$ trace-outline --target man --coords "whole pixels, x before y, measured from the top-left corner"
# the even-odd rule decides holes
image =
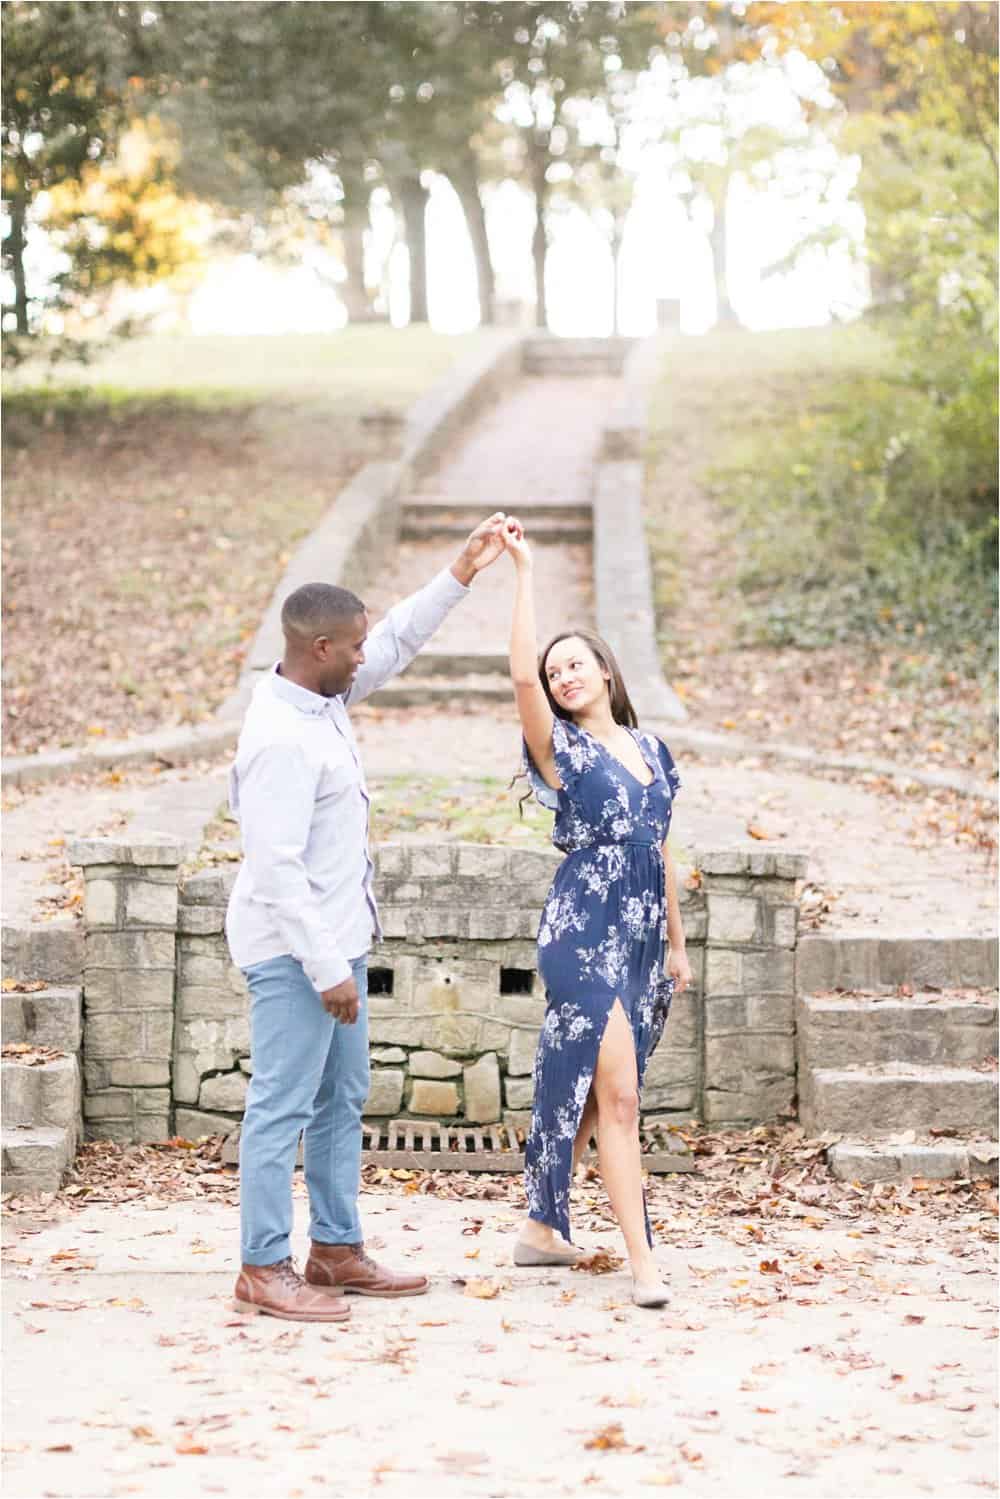
[[[244,858],[229,904],[226,927],[231,953],[250,986],[252,1071],[241,1138],[241,1265],[234,1296],[238,1309],[303,1321],[337,1321],[349,1315],[344,1293],[396,1297],[426,1292],[426,1276],[396,1273],[379,1266],[365,1253],[358,1210],[362,1110],[369,1088],[366,956],[372,941],[381,937],[372,884],[373,867],[368,848],[369,798],[347,710],[405,668],[484,568],[502,554],[503,513],[496,513],[473,531],[453,566],[393,609],[368,635],[365,607],[348,589],[310,583],[292,593],[283,606],[284,657],[256,688],[243,726],[230,782],[230,802],[241,826]],[[310,1202],[310,1252],[303,1279],[291,1261],[292,1177],[300,1134],[304,1135],[305,1176]]]

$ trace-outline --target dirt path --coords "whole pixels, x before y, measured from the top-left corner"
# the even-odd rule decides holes
[[[943,1195],[801,1186],[754,1199],[761,1153],[749,1146],[712,1191],[710,1175],[656,1179],[651,1198],[662,1268],[674,1291],[673,1305],[657,1313],[636,1310],[621,1266],[605,1274],[513,1270],[510,1254],[522,1207],[520,1182],[470,1178],[458,1189],[440,1177],[440,1201],[423,1177],[367,1190],[361,1202],[369,1247],[389,1263],[419,1265],[433,1277],[428,1296],[405,1302],[357,1300],[345,1327],[300,1326],[235,1314],[230,1303],[237,1215],[232,1179],[209,1166],[183,1202],[149,1194],[144,1201],[107,1201],[45,1219],[12,1218],[5,1280],[5,1493],[16,1499],[38,1496],[229,1494],[239,1499],[372,1492],[408,1499],[640,1493],[653,1486],[722,1499],[975,1495],[994,1490],[996,1477],[992,1230],[984,1194],[929,1184]],[[598,1199],[586,1184],[576,1189],[580,1243],[616,1254],[620,1246]],[[297,1184],[295,1251],[305,1251],[306,1203]]]

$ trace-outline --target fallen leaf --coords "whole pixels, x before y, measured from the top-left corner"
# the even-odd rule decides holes
[[[495,1299],[503,1288],[503,1283],[486,1279],[471,1279],[465,1284],[464,1295],[478,1299]]]
[[[628,1444],[625,1439],[623,1428],[621,1422],[615,1422],[601,1428],[584,1443],[584,1448],[592,1450],[628,1450]]]

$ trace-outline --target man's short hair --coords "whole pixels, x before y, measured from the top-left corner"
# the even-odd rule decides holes
[[[365,605],[355,594],[346,588],[322,583],[309,583],[298,588],[287,597],[282,607],[281,622],[285,636],[303,640],[336,634],[346,622],[365,612]]]

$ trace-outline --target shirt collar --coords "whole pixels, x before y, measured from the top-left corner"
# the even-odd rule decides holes
[[[269,680],[273,691],[277,696],[307,715],[318,716],[326,714],[329,708],[330,700],[290,680],[281,674],[279,670],[280,663],[276,663],[271,671]]]

